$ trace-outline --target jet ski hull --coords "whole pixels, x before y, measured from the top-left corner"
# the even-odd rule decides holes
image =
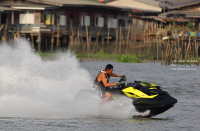
[[[172,107],[173,107],[176,102],[177,104],[177,99],[174,98],[169,95],[164,95],[166,96],[159,96],[152,99],[140,99],[134,100],[133,104],[138,112],[142,113],[148,110],[150,110],[150,113],[146,116],[144,117],[151,117],[162,113],[166,111]]]

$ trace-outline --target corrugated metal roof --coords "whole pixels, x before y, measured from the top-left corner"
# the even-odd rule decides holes
[[[107,4],[109,5],[121,7],[125,7],[135,9],[139,9],[147,11],[150,11],[161,12],[161,8],[157,6],[149,5],[138,1],[132,0],[115,0],[117,1],[108,2]]]
[[[104,3],[90,1],[84,0],[26,0],[29,1],[48,4],[54,5],[58,5],[60,6],[67,5],[87,5],[102,6],[109,6]]]
[[[185,15],[185,17],[196,17],[194,16],[199,17],[200,17],[200,13],[198,12],[194,12],[180,11],[171,11],[169,12],[163,13],[158,16],[161,17],[166,17],[168,15],[177,15],[177,16],[181,15]]]
[[[192,5],[197,3],[200,2],[200,0],[164,0],[167,1],[171,1],[169,2],[173,3],[173,5],[169,5],[168,8],[171,9],[182,7]]]
[[[139,18],[148,19],[152,19],[163,22],[164,23],[168,22],[172,20],[176,22],[180,22],[180,23],[184,22],[197,21],[195,19],[191,19],[179,18],[169,18],[165,17],[151,16],[142,16],[128,15],[131,17]]]
[[[28,1],[41,3],[46,4],[57,6],[91,6],[104,7],[108,8],[123,9],[128,9],[130,8],[124,7],[115,6],[104,4],[106,3],[96,2],[84,0],[26,0]]]
[[[145,3],[145,4],[157,7],[161,7],[159,5],[160,2],[157,0],[135,0],[133,1],[137,1],[141,3]]]

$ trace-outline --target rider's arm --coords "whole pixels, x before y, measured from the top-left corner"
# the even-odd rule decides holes
[[[109,75],[116,77],[120,77],[120,75],[113,73],[112,73]]]
[[[108,83],[106,79],[105,74],[102,73],[101,76],[102,81],[105,87],[117,86],[116,85],[118,84],[116,83]]]

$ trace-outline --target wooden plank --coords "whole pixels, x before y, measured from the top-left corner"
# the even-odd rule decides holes
[[[40,24],[41,20],[40,21],[41,17],[41,13],[39,12],[35,12],[34,17],[35,17],[34,22],[34,24]]]
[[[147,45],[144,45],[140,46],[133,46],[130,48],[144,48],[149,46]]]
[[[8,19],[6,19],[6,25],[4,31],[4,38],[2,38],[2,41],[6,42],[6,35],[8,23]]]

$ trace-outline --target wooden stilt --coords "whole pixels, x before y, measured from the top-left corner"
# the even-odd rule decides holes
[[[60,48],[60,39],[59,41],[60,37],[60,23],[58,19],[57,21],[57,40],[56,49],[59,50]]]
[[[96,46],[98,42],[98,38],[100,34],[102,28],[100,28],[97,34],[96,41],[94,44],[93,50],[92,51],[92,55],[94,53],[95,49]]]
[[[54,40],[54,35],[52,35],[51,40],[51,53],[53,53]]]
[[[38,36],[38,52],[41,52],[41,35],[39,31]]]
[[[88,30],[88,26],[86,24],[86,39],[87,51],[87,55],[89,59],[89,41]]]
[[[6,35],[8,23],[8,19],[6,19],[6,25],[4,31],[4,36],[2,37],[2,41],[5,42],[6,42]]]
[[[32,47],[33,50],[34,48],[34,38],[32,33],[29,35],[31,35]]]

